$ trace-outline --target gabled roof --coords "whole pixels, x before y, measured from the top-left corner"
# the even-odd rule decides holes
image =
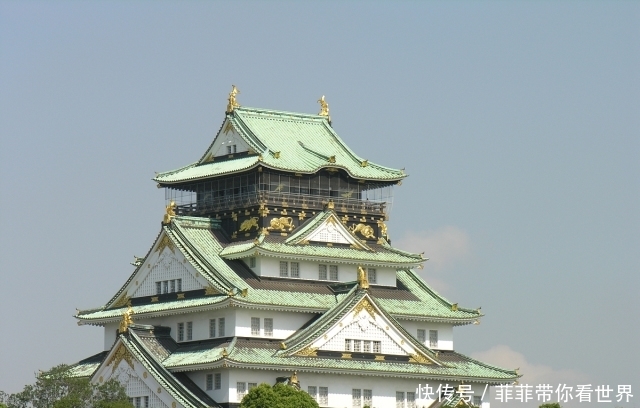
[[[349,245],[353,248],[369,251],[373,251],[366,243],[361,241],[347,228],[343,224],[334,210],[328,209],[317,214],[301,226],[286,239],[285,243],[290,245],[303,244],[310,242],[337,243]]]
[[[154,180],[163,185],[175,184],[244,171],[259,165],[278,170],[300,173],[312,174],[323,168],[339,168],[344,170],[352,177],[358,179],[394,182],[402,179],[407,176],[403,171],[389,168],[372,163],[358,156],[346,145],[329,124],[326,117],[322,116],[245,107],[239,107],[226,117],[216,139],[221,137],[222,129],[230,124],[234,130],[252,150],[249,156],[242,156],[228,160],[210,162],[211,158],[206,154],[197,162],[179,169],[157,174]]]

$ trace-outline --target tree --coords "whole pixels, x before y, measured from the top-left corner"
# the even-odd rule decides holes
[[[240,408],[319,408],[317,402],[307,393],[289,385],[281,384],[277,384],[273,387],[265,383],[251,389],[241,401]]]
[[[69,372],[69,367],[65,365],[59,365],[46,372],[42,373],[36,377],[36,384],[25,386],[21,392],[8,395],[0,391],[0,408],[134,408],[129,401],[124,388],[117,380],[113,379],[99,385],[91,384],[88,378],[70,377]]]
[[[540,405],[539,408],[561,408],[561,406],[560,404],[556,402],[557,403],[548,403]]]

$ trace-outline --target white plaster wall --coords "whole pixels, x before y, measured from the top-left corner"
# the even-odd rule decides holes
[[[229,392],[230,388],[229,377],[229,370],[225,369],[213,370],[199,371],[188,373],[187,374],[191,380],[217,402],[225,402],[229,401]],[[216,372],[221,374],[221,389],[217,390],[206,390],[206,375],[211,374],[215,376]]]
[[[217,136],[213,145],[207,154],[210,152],[216,157],[224,156],[226,157],[228,155],[226,145],[237,145],[236,153],[245,152],[248,150],[248,145],[244,141],[233,128],[224,133],[225,129],[227,129],[227,122],[226,120]]]
[[[406,355],[406,353],[389,335],[384,328],[380,327],[372,320],[366,327],[366,331],[362,330],[361,326],[356,322],[346,325],[333,337],[319,349],[345,352],[345,339],[376,341],[381,341],[381,354],[385,354]]]
[[[453,325],[444,323],[423,322],[419,322],[407,320],[399,320],[404,329],[417,339],[417,329],[426,329],[426,340],[425,345],[429,348],[429,330],[438,330],[438,347],[435,349],[444,350],[454,350],[453,343]]]
[[[117,331],[119,327],[119,323],[112,323],[104,325],[104,350],[110,350],[114,344],[117,336]]]
[[[237,336],[244,337],[264,337],[264,318],[273,318],[273,336],[268,338],[280,339],[284,339],[290,336],[315,315],[306,313],[289,312],[269,311],[245,309],[236,309],[236,325],[235,332]],[[260,336],[252,336],[251,331],[251,317],[257,317],[261,319],[261,331]]]
[[[142,318],[136,319],[134,314],[134,322],[140,324],[166,326],[171,328],[171,335],[177,342],[177,325],[180,321],[185,323],[185,340],[186,338],[186,322],[193,321],[193,337],[192,341],[207,339],[209,338],[209,320],[213,318],[217,319],[221,317],[225,318],[225,337],[234,336],[235,320],[235,310],[229,308],[212,311],[192,313],[180,315],[166,316],[147,319]],[[216,334],[219,338],[219,333],[217,329]]]

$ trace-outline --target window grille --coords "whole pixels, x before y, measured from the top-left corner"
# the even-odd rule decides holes
[[[216,319],[210,319],[209,326],[209,337],[212,338],[216,337]]]
[[[256,266],[256,258],[254,257],[250,257],[249,260],[249,267],[251,268],[255,268]]]
[[[175,280],[170,280],[170,293],[174,293],[176,290],[176,280],[174,279]]]
[[[338,266],[336,265],[330,265],[329,270],[329,280],[336,281],[338,281]]]
[[[141,408],[141,398],[139,397],[134,397],[134,404],[135,408]]]
[[[168,293],[169,287],[168,281],[163,281],[163,294],[164,294]]]
[[[309,386],[308,389],[308,393],[313,399],[317,401],[318,400],[317,391],[317,387],[315,386]]]
[[[257,383],[248,383],[248,389],[249,391],[253,388],[257,387]]]
[[[218,321],[218,333],[219,337],[225,337],[225,318],[219,318]]]
[[[287,277],[289,276],[288,269],[288,262],[284,261],[280,261],[280,277]]]
[[[163,282],[159,281],[157,282],[156,283],[156,294],[159,295],[162,293],[162,283]]]
[[[206,390],[213,390],[213,374],[207,374],[206,377]]]
[[[473,405],[478,407],[480,406],[482,402],[481,401],[481,396],[473,396]]]
[[[298,262],[291,262],[291,277],[298,278],[300,277],[299,264]]]
[[[218,390],[221,389],[221,373],[215,373],[214,378],[214,389]]]
[[[180,341],[184,341],[184,322],[183,324],[182,322],[177,324],[177,341],[182,342]]]
[[[404,399],[405,401],[405,393],[403,392],[398,392],[397,390],[396,395],[396,408],[405,408]]]
[[[438,346],[438,330],[429,330],[429,343],[431,348],[437,348]]]
[[[319,267],[319,280],[327,280],[327,265],[324,265],[320,264]]]
[[[416,408],[415,393],[416,392],[408,392],[406,393],[406,397],[407,407],[410,408]]]
[[[363,392],[363,405],[371,407],[372,403],[372,390],[364,389]]]
[[[181,279],[177,279],[177,290],[178,292],[182,292],[182,279],[180,278]]]
[[[368,268],[368,274],[367,272],[368,278],[368,282],[372,284],[376,284],[377,282],[377,276],[376,269],[374,268]]]
[[[143,405],[142,403],[143,408],[149,408],[149,396],[145,396],[141,398],[143,398]]]
[[[349,339],[345,339],[345,351],[351,351],[351,340]]]
[[[418,329],[417,332],[417,337],[418,341],[422,344],[425,344],[426,342],[426,331],[423,329]]]
[[[381,353],[381,341],[373,341],[373,353]]]
[[[268,337],[272,337],[273,335],[273,318],[265,318],[264,321],[264,335]]]
[[[193,339],[193,322],[187,322],[187,336],[186,336],[188,341]]]
[[[232,145],[232,149],[233,153],[236,153],[237,151],[237,145],[233,144],[235,145]]]
[[[356,352],[360,352],[361,350],[361,341],[359,340],[353,340],[353,351]]]
[[[227,154],[232,154],[232,150],[231,145],[227,145]]]
[[[237,400],[240,402],[246,393],[246,383],[244,382],[237,382]]]
[[[366,341],[363,341],[363,352],[368,353],[372,352],[371,351],[371,343],[372,342],[364,340]]]
[[[361,407],[361,390],[359,389],[352,389],[352,407]]]
[[[318,400],[319,405],[328,405],[328,395],[329,395],[328,391],[328,387],[319,387],[319,391]]]
[[[260,336],[260,318],[256,317],[252,317],[251,320],[251,335],[254,336]]]

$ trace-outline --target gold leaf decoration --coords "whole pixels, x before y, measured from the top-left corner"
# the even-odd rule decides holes
[[[112,373],[118,367],[121,361],[126,361],[130,368],[134,370],[133,357],[127,348],[123,344],[119,344],[118,348],[116,350],[112,355],[107,362],[107,366],[113,364]]]

